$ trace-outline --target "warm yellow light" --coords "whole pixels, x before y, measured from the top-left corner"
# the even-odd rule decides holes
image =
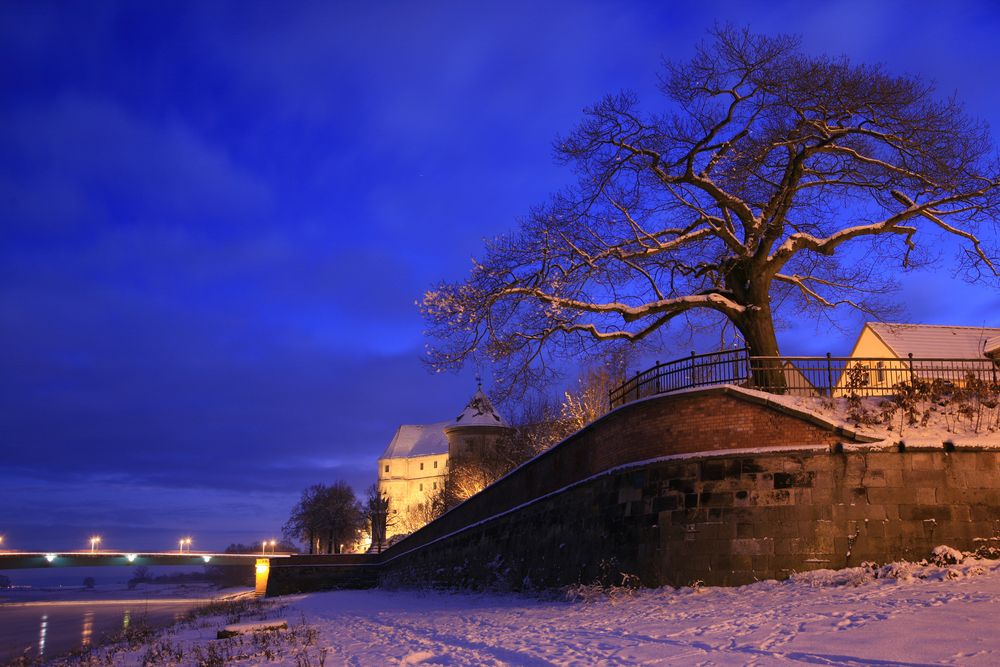
[[[269,572],[269,563],[262,563],[258,562],[255,567],[256,573],[259,577]]]

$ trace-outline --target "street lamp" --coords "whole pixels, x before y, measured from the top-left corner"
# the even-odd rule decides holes
[[[179,552],[182,553],[184,552],[184,548],[186,545],[190,553],[190,546],[192,542],[192,538],[187,537],[179,539]]]
[[[97,546],[101,543],[101,537],[97,536],[92,536],[90,539],[91,553],[96,553]]]

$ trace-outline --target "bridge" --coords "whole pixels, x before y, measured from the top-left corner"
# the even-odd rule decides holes
[[[208,564],[223,566],[255,566],[255,591],[259,596],[265,593],[272,559],[290,558],[290,553],[245,553],[241,554],[186,551],[160,552],[127,552],[91,550],[89,551],[48,552],[0,551],[0,570],[16,569],[65,567],[167,565],[173,566],[180,565],[202,566]]]

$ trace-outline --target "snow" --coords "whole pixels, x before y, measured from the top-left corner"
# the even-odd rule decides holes
[[[448,453],[448,440],[443,430],[452,422],[440,422],[426,425],[403,425],[399,426],[392,440],[379,460],[394,458],[428,456]]]
[[[479,388],[466,406],[461,414],[457,416],[454,422],[450,424],[449,428],[474,426],[509,427],[503,419],[495,409],[487,396]]]
[[[227,622],[223,615],[176,628],[159,640],[173,647],[172,652],[146,647],[115,653],[110,665],[137,665],[144,654],[202,656],[211,651],[228,656],[225,664],[256,665],[374,665],[405,664],[438,665],[829,665],[1000,664],[1000,633],[995,632],[995,616],[1000,607],[1000,561],[975,559],[958,554],[963,560],[949,565],[902,563],[803,573],[783,582],[765,581],[738,588],[698,588],[600,591],[579,586],[588,596],[540,598],[494,594],[375,590],[318,593],[279,599],[267,614],[291,620],[289,632],[252,639],[245,637],[214,641],[215,632]],[[189,664],[182,658],[156,664]],[[944,547],[937,552],[954,556]]]

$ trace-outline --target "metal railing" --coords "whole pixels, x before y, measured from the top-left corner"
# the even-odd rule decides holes
[[[973,359],[918,359],[910,355],[905,358],[868,358],[834,357],[829,354],[823,357],[777,357],[749,356],[747,349],[689,356],[656,365],[628,379],[608,394],[611,409],[642,398],[691,388],[730,384],[772,393],[797,396],[832,397],[846,396],[850,393],[860,396],[885,396],[895,394],[895,385],[915,380],[940,381],[956,386],[965,386],[971,378],[996,385],[1000,379],[1000,362],[985,358]]]

